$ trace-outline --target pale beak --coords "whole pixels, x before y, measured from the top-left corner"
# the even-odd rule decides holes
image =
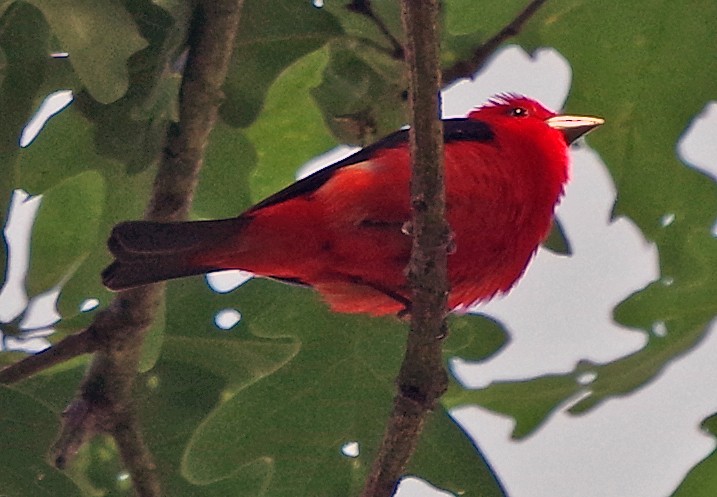
[[[550,118],[545,121],[549,126],[562,132],[567,143],[570,144],[582,136],[605,122],[603,118],[585,116],[559,115]]]

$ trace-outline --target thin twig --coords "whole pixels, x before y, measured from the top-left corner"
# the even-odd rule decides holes
[[[27,356],[15,363],[11,364],[0,370],[0,384],[11,384],[29,377],[39,372],[83,354],[90,353],[96,350],[96,344],[94,340],[92,327],[72,335],[68,336],[54,345],[36,354]]]
[[[390,31],[383,21],[374,11],[371,4],[371,0],[353,0],[346,8],[351,11],[360,14],[364,16],[374,23],[377,28],[392,46],[392,51],[388,54],[395,59],[400,60],[404,58],[404,48],[400,42]]]
[[[408,276],[412,288],[411,325],[405,356],[398,377],[398,391],[394,399],[394,405],[382,442],[361,497],[388,497],[392,495],[415,449],[426,418],[447,386],[447,377],[443,363],[441,342],[447,331],[445,320],[448,290],[447,275],[447,248],[450,240],[448,227],[445,218],[445,193],[443,177],[443,142],[439,95],[440,84],[438,16],[439,0],[416,1],[402,0],[402,18],[407,37],[406,57],[409,68],[411,116],[410,138],[413,167],[411,186],[413,244]]]
[[[395,59],[395,47],[391,48],[383,45],[376,41],[366,37],[362,36],[356,36],[352,38],[367,47],[377,51],[382,54]]]
[[[443,78],[446,86],[451,84],[460,79],[467,78],[472,78],[484,65],[488,59],[502,43],[520,33],[524,25],[548,0],[532,0],[512,21],[505,26],[495,35],[489,39],[476,49],[471,57],[467,60],[461,60],[443,71]]]

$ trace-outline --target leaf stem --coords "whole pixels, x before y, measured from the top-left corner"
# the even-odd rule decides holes
[[[469,59],[458,61],[452,66],[443,71],[443,76],[446,86],[451,84],[460,79],[467,78],[473,78],[475,74],[483,67],[488,59],[502,43],[511,38],[518,35],[527,21],[536,14],[539,9],[548,1],[546,0],[531,0],[522,11],[496,34],[487,40],[477,48]]]
[[[404,48],[400,42],[390,31],[383,21],[374,11],[371,4],[371,0],[353,0],[346,8],[351,11],[364,16],[373,22],[377,28],[390,44],[393,50],[386,50],[386,53],[396,60],[400,60],[404,58]]]

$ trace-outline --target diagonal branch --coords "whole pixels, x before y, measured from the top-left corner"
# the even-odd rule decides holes
[[[532,0],[512,21],[505,26],[495,35],[486,41],[474,51],[473,55],[467,60],[461,60],[443,71],[443,78],[446,86],[451,84],[460,79],[467,78],[472,78],[474,74],[482,68],[488,59],[502,43],[513,37],[518,35],[527,21],[536,14],[539,9],[548,1],[546,0]]]
[[[88,328],[73,335],[68,336],[53,346],[36,354],[27,356],[15,363],[11,364],[0,370],[0,383],[7,384],[18,382],[39,372],[83,354],[95,352],[96,348],[93,337],[93,327]]]
[[[443,165],[443,138],[439,95],[440,83],[438,15],[440,0],[428,0],[421,2],[402,0],[402,18],[407,37],[406,57],[409,68],[411,116],[410,140],[412,161],[411,195],[413,244],[408,276],[413,292],[411,312],[411,326],[405,355],[398,378],[398,391],[394,399],[394,405],[382,442],[361,497],[388,497],[392,495],[413,453],[427,417],[446,388],[447,376],[443,365],[442,338],[448,333],[445,320],[448,292],[447,269],[447,250],[450,239],[448,226],[445,219],[445,195]]]

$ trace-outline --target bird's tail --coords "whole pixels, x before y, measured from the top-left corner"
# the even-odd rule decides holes
[[[165,280],[204,273],[220,269],[197,262],[232,238],[236,237],[248,220],[243,218],[236,218],[224,220],[167,223],[144,221],[125,222],[115,226],[108,241],[108,248],[115,257],[115,261],[102,272],[102,283],[111,290],[121,290]]]

